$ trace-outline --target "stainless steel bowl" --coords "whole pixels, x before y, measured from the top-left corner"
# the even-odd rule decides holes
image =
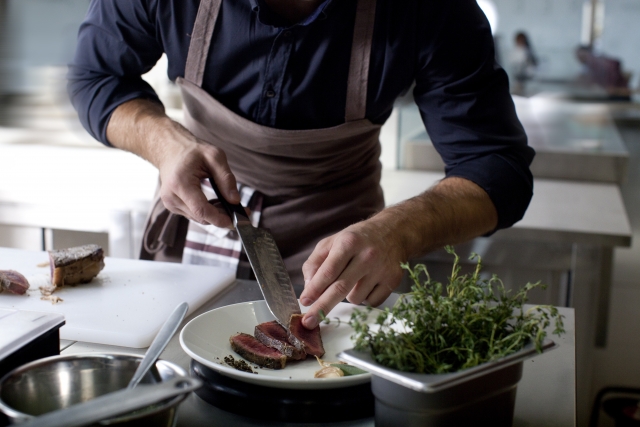
[[[0,380],[0,410],[15,424],[30,418],[86,401],[105,394],[126,388],[143,356],[127,354],[79,354],[75,355],[49,357],[26,364],[10,372]],[[98,425],[107,425],[149,427],[173,426],[177,407],[188,395],[182,395],[141,410],[120,417],[102,421]],[[140,383],[156,383],[187,375],[183,369],[167,361],[159,360]]]

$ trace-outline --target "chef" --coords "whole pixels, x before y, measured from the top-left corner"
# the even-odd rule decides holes
[[[495,63],[494,47],[488,22],[474,0],[93,0],[79,32],[76,54],[69,71],[68,92],[84,126],[101,143],[135,153],[159,168],[160,185],[145,235],[141,258],[215,265],[231,265],[243,270],[241,245],[227,215],[214,204],[215,196],[205,179],[212,177],[228,201],[249,207],[253,224],[271,229],[295,285],[305,283],[300,302],[310,307],[303,324],[310,329],[341,300],[378,305],[399,285],[402,275],[401,262],[448,244],[454,244],[510,226],[523,217],[533,192],[529,166],[534,155],[515,113],[505,72]],[[446,164],[446,178],[416,197],[385,209],[380,183],[380,128],[390,115],[396,99],[411,90],[431,139]],[[141,78],[165,53],[168,59],[168,77],[180,87],[184,108],[184,125],[170,119],[152,88]]]

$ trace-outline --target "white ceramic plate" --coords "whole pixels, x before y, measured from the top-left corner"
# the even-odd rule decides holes
[[[254,369],[259,374],[253,374],[237,370],[225,364],[223,358],[232,354],[237,360],[242,358],[231,349],[229,339],[232,335],[241,332],[253,335],[255,326],[260,323],[275,320],[264,301],[254,301],[222,307],[202,314],[189,322],[181,331],[180,342],[183,349],[193,359],[222,374],[242,381],[270,387],[296,389],[325,389],[346,387],[369,382],[371,377],[369,373],[344,377],[319,379],[314,378],[314,373],[321,368],[315,358],[308,358],[303,361],[289,362],[283,370]],[[351,337],[353,330],[347,323],[353,310],[359,306],[346,303],[341,303],[329,313],[331,324],[321,324],[321,333],[325,351],[324,360],[330,362],[338,361],[337,354],[353,347]],[[341,319],[342,323],[338,325],[336,317]],[[304,313],[306,307],[300,307]],[[375,315],[369,317],[375,320]]]

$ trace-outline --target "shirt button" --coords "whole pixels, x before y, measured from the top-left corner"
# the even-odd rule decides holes
[[[265,92],[265,96],[268,98],[272,98],[275,97],[275,92],[272,90],[268,90]]]
[[[284,32],[283,35],[283,36],[287,38],[291,36],[292,35],[291,31],[288,30]]]

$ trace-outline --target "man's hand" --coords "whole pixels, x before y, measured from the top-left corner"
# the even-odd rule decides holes
[[[158,157],[157,164],[160,174],[161,186],[160,195],[164,204],[170,211],[184,216],[199,223],[207,225],[211,224],[221,227],[231,227],[231,221],[227,213],[216,208],[209,203],[201,189],[201,180],[212,177],[231,203],[239,203],[240,199],[236,186],[236,181],[227,163],[226,157],[223,151],[209,144],[200,141],[180,125],[176,123],[174,127],[167,130],[164,141],[157,141],[166,145],[163,155]]]
[[[166,116],[161,105],[145,100],[135,99],[121,105],[113,112],[107,128],[107,136],[110,143],[119,148],[135,153],[155,165],[159,171],[161,186],[160,194],[164,204],[171,212],[176,213],[202,224],[211,224],[221,227],[231,227],[231,221],[227,214],[208,203],[201,189],[200,181],[207,178],[213,178],[226,199],[233,204],[240,202],[235,178],[230,169],[223,151],[197,138],[181,125]]]
[[[401,262],[405,261],[407,256],[398,235],[384,222],[373,218],[353,225],[338,233],[320,241],[302,268],[305,281],[305,287],[300,299],[304,306],[313,305],[302,321],[306,327],[312,329],[319,323],[319,312],[327,313],[345,298],[353,304],[360,304],[364,302],[369,305],[376,306],[382,303],[400,283],[402,276]]]
[[[403,274],[400,264],[410,258],[450,244],[460,243],[493,230],[497,224],[497,213],[491,200],[484,190],[472,182],[462,178],[453,177],[444,179],[422,194],[397,205],[385,209],[373,217],[349,227],[342,231],[319,242],[303,267],[305,288],[300,298],[302,304],[310,307],[303,320],[304,326],[311,329],[319,323],[321,311],[326,315],[344,298],[356,305],[365,302],[372,306],[380,305],[399,284]]]

